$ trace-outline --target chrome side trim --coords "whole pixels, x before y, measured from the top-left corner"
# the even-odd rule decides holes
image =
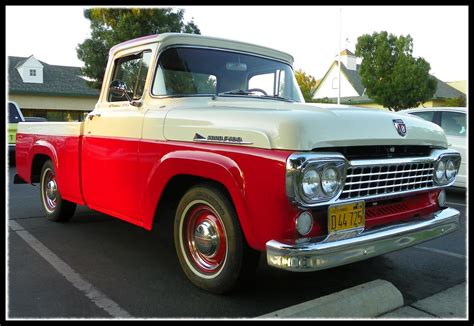
[[[432,214],[431,219],[402,223],[366,231],[355,237],[341,240],[331,241],[324,237],[284,242],[271,240],[266,243],[267,255],[267,262],[270,266],[291,271],[316,271],[347,264],[406,248],[417,244],[443,236],[454,231],[459,228],[459,220],[460,212],[450,207]]]

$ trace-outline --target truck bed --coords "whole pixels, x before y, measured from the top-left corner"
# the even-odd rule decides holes
[[[17,138],[16,159],[17,173],[19,177],[28,183],[39,183],[39,176],[43,165],[46,160],[51,158],[55,167],[57,175],[57,181],[63,198],[75,202],[79,204],[83,204],[83,198],[81,193],[80,174],[81,137],[83,133],[83,122],[22,122],[18,124]]]

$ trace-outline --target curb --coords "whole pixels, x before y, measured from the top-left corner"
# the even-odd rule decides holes
[[[406,306],[377,317],[381,319],[387,319],[414,318],[419,319],[423,318],[428,319],[440,319],[467,318],[467,286],[466,281],[457,285]]]
[[[375,280],[322,297],[257,317],[256,318],[336,318],[372,318],[387,313],[403,306],[403,297],[399,290],[390,282],[383,280]]]

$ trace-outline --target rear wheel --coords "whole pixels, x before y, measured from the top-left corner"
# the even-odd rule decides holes
[[[192,283],[201,288],[214,293],[223,293],[232,289],[243,275],[246,268],[246,245],[235,210],[231,202],[218,187],[208,183],[192,187],[182,198],[176,212],[174,231],[175,246],[180,263],[183,270]]]
[[[52,163],[49,159],[43,166],[40,177],[40,193],[42,205],[48,219],[55,221],[68,221],[74,214],[76,208],[76,204],[63,199],[61,197],[56,178],[56,174]]]

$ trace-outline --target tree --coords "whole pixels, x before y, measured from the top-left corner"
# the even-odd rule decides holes
[[[295,77],[300,88],[304,98],[306,102],[312,102],[317,87],[319,83],[314,77],[310,75],[299,69],[295,71]]]
[[[91,79],[88,83],[91,87],[100,89],[105,71],[108,58],[108,52],[111,47],[126,40],[148,35],[169,32],[174,32],[200,34],[200,30],[192,20],[188,23],[183,23],[184,10],[180,9],[175,11],[171,8],[158,9],[152,8],[92,8],[84,10],[84,16],[90,20],[91,32],[91,37],[87,39],[76,48],[78,58],[84,62],[84,66],[81,70],[83,75]]]
[[[371,35],[365,34],[359,37],[356,46],[356,56],[362,58],[359,74],[360,74],[362,83],[366,89],[366,95],[385,107],[396,111],[411,107],[415,107],[432,98],[436,90],[437,85],[437,81],[429,75],[430,64],[422,58],[415,58],[412,56],[413,46],[413,40],[410,35],[397,37],[384,31],[379,33],[375,32]]]

